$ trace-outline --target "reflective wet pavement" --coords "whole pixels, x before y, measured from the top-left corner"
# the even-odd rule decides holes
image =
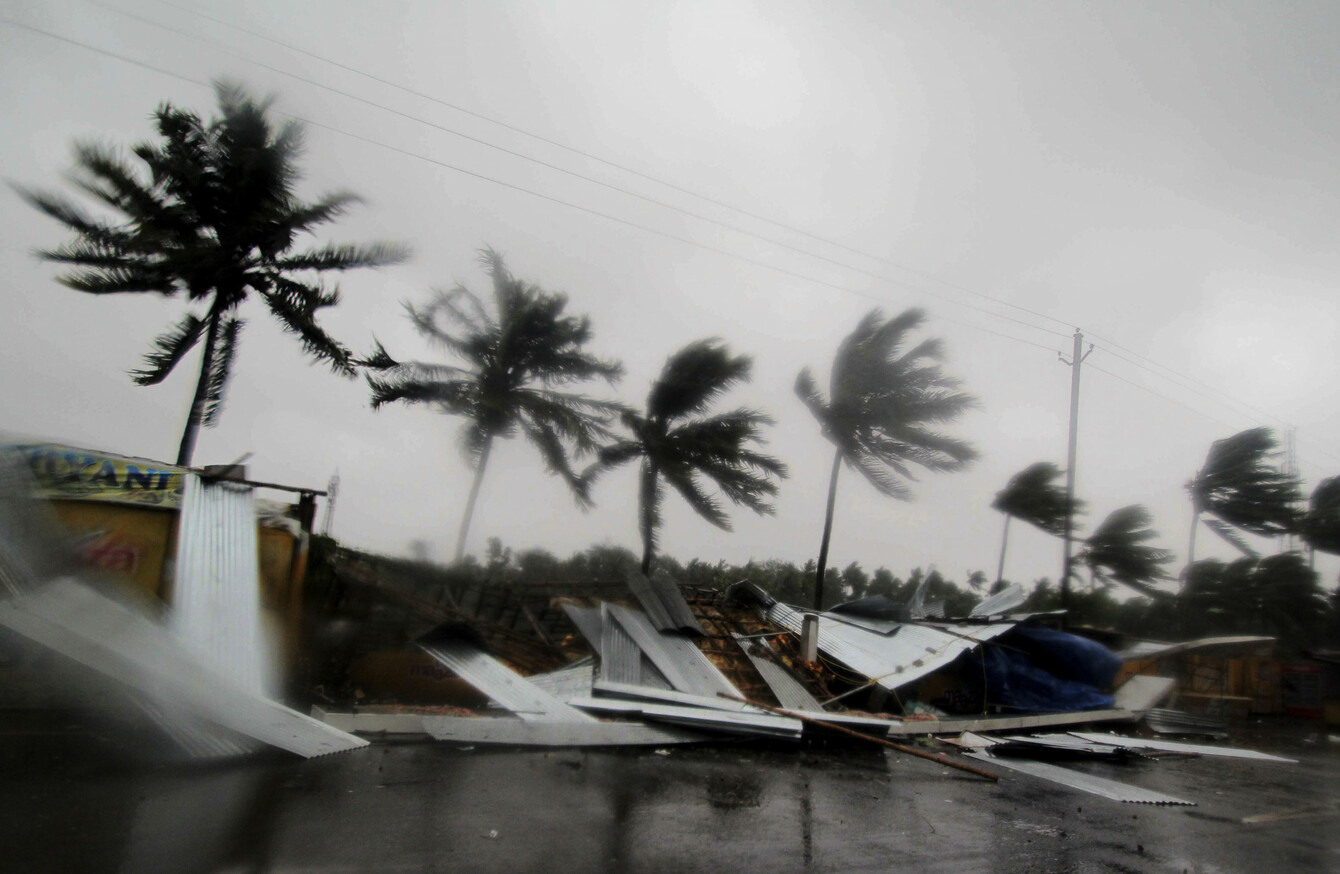
[[[5,813],[0,831],[6,871],[40,872],[385,872],[810,871],[1297,871],[1340,871],[1340,780],[1340,746],[1318,727],[1260,724],[1242,743],[1303,760],[1297,765],[1205,758],[1070,766],[1200,802],[1197,808],[1121,804],[1006,772],[996,785],[891,751],[733,747],[624,752],[470,750],[433,743],[385,744],[305,762],[280,754],[214,766],[135,763],[124,754],[136,744],[124,736],[89,731],[86,727],[0,728],[0,807]],[[1290,819],[1247,826],[1243,817],[1320,806]]]

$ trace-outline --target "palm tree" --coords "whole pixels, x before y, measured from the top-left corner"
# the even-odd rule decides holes
[[[1321,481],[1311,494],[1308,510],[1301,523],[1302,537],[1311,550],[1317,550],[1333,554],[1340,554],[1340,477],[1331,477]]]
[[[76,268],[57,277],[63,285],[91,294],[156,292],[169,297],[182,293],[194,308],[156,339],[143,368],[130,374],[138,385],[158,385],[202,339],[202,360],[176,463],[190,465],[200,424],[217,425],[243,322],[237,312],[250,295],[258,296],[286,330],[299,338],[305,351],[345,377],[354,377],[356,362],[348,349],[325,333],[316,322],[317,311],[337,304],[338,289],[323,286],[320,273],[389,264],[404,258],[408,251],[396,245],[332,245],[296,250],[299,238],[342,214],[358,198],[341,191],[308,203],[295,197],[302,128],[294,121],[274,127],[267,115],[270,100],[254,101],[235,85],[216,84],[220,117],[206,121],[193,113],[164,103],[153,113],[159,140],[133,146],[134,164],[113,149],[93,144],[77,145],[75,186],[117,217],[111,222],[85,212],[78,204],[58,195],[19,189],[28,202],[77,234],[72,241],[38,255]]]
[[[771,514],[774,508],[766,501],[779,490],[775,480],[786,477],[786,466],[779,461],[749,447],[762,442],[761,430],[773,420],[756,411],[743,408],[708,416],[713,401],[737,383],[750,379],[751,359],[732,355],[718,339],[707,339],[688,344],[668,358],[649,394],[644,414],[625,410],[621,418],[631,435],[602,449],[590,476],[640,458],[639,526],[643,547],[641,572],[648,575],[657,544],[662,518],[660,509],[665,482],[672,486],[700,516],[723,530],[731,531],[731,523],[719,500],[704,490],[700,478],[712,481],[723,496],[760,514]]]
[[[1264,537],[1277,537],[1297,530],[1299,517],[1297,506],[1301,500],[1299,484],[1296,477],[1278,470],[1273,462],[1278,444],[1270,428],[1261,427],[1246,430],[1212,444],[1203,467],[1187,485],[1194,509],[1188,551],[1188,566],[1194,563],[1196,530],[1202,513],[1207,513],[1230,526]]]
[[[569,449],[579,456],[596,451],[609,417],[623,408],[616,404],[561,389],[565,386],[601,377],[611,384],[622,375],[621,363],[598,359],[584,349],[592,336],[589,317],[564,315],[567,298],[512,277],[499,254],[488,248],[479,255],[494,285],[492,313],[480,298],[462,286],[438,293],[423,307],[405,304],[410,318],[419,334],[463,363],[458,365],[395,361],[379,343],[367,366],[385,375],[368,377],[374,409],[391,402],[432,404],[442,413],[467,417],[469,421],[462,434],[462,447],[475,473],[456,542],[455,561],[462,559],[469,527],[494,440],[523,433],[541,455],[549,471],[565,479],[581,507],[589,506],[588,483],[571,468]]]
[[[1015,474],[1004,489],[997,493],[991,506],[1005,515],[997,579],[998,584],[1002,579],[1011,517],[1018,518],[1058,538],[1065,535],[1068,503],[1066,489],[1056,483],[1064,471],[1051,462],[1038,462]],[[1077,512],[1082,502],[1075,501]]]
[[[1151,597],[1163,597],[1167,594],[1153,586],[1157,581],[1168,577],[1163,567],[1174,558],[1170,551],[1146,544],[1159,535],[1151,528],[1152,518],[1148,510],[1140,505],[1131,505],[1113,511],[1083,543],[1076,560],[1089,568],[1091,578],[1119,583]]]
[[[935,426],[951,422],[977,402],[959,388],[960,382],[942,373],[943,344],[937,339],[925,339],[905,351],[908,334],[924,322],[924,313],[912,308],[889,320],[877,309],[868,313],[840,345],[831,371],[829,397],[825,400],[807,367],[798,374],[794,390],[820,423],[823,436],[835,445],[824,526],[816,572],[815,609],[822,609],[823,588],[839,473],[843,462],[859,471],[881,494],[907,501],[912,495],[906,481],[914,479],[912,464],[933,471],[961,470],[978,456],[970,444],[942,433]]]

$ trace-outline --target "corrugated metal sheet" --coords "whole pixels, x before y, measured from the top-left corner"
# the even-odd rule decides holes
[[[368,745],[363,740],[238,687],[198,663],[166,629],[137,612],[71,579],[59,579],[31,594],[0,602],[0,624],[89,668],[121,685],[112,687],[109,694],[122,694],[125,686],[143,692],[156,701],[184,709],[241,734],[308,758]]]
[[[641,605],[651,623],[660,631],[677,630],[701,636],[705,633],[697,621],[677,585],[665,575],[657,574],[650,578],[635,570],[628,575],[627,584]]]
[[[141,710],[173,740],[175,744],[192,758],[202,760],[237,757],[254,751],[261,746],[250,739],[219,727],[177,706],[142,698],[136,701]]]
[[[601,658],[600,672],[602,679],[611,682],[632,685],[643,685],[660,689],[673,689],[671,681],[659,670],[638,645],[629,630],[602,605],[600,614],[601,626]]]
[[[601,649],[602,625],[600,607],[584,607],[574,604],[564,603],[561,608],[585,639],[597,656],[603,655]]]
[[[885,688],[893,690],[946,666],[960,655],[1010,630],[1017,623],[1007,622],[977,625],[907,623],[890,637],[835,621],[834,617],[824,614],[820,617],[819,650],[854,671],[872,679]],[[801,634],[802,612],[779,602],[768,608],[765,614],[768,620],[797,634]]]
[[[273,661],[267,655],[272,650],[263,633],[260,610],[257,522],[252,488],[234,483],[207,483],[194,475],[186,475],[179,523],[172,604],[167,627],[205,665],[244,689],[262,695],[270,691],[273,684]]]
[[[1011,583],[1004,589],[994,595],[988,597],[973,608],[969,615],[975,617],[988,617],[1003,614],[1020,606],[1027,600],[1027,594],[1023,586],[1018,583]]]
[[[787,670],[768,659],[755,655],[750,642],[739,639],[741,635],[735,634],[737,642],[775,696],[783,709],[803,711],[822,711],[821,704]]]
[[[711,735],[679,728],[631,723],[593,721],[587,723],[525,721],[521,719],[423,716],[423,728],[436,740],[462,743],[554,747],[653,746],[700,742],[711,739]]]
[[[595,661],[589,657],[580,663],[564,668],[542,674],[532,675],[524,678],[532,685],[564,701],[574,697],[590,695],[595,681]]]
[[[654,689],[642,686],[632,686],[602,681],[595,684],[594,691],[598,696],[699,707],[724,711],[762,713],[766,711],[738,700],[715,696],[706,696],[670,690]]]
[[[1195,802],[1180,799],[1172,796],[1046,763],[1022,759],[994,757],[984,750],[964,753],[970,757],[989,762],[994,766],[1003,767],[1078,790],[1125,803],[1196,806]]]
[[[1294,764],[1296,760],[1247,749],[1201,744],[1194,744],[1150,739],[1127,737],[1111,734],[1071,732],[1073,736],[1090,742],[1106,744],[1136,750],[1149,750],[1182,753],[1218,757],[1235,758]]]
[[[1134,675],[1114,691],[1114,706],[1138,713],[1144,712],[1172,693],[1175,683],[1175,679],[1141,675]]]
[[[589,722],[593,718],[527,682],[524,678],[474,645],[464,640],[440,637],[419,641],[419,646],[432,657],[494,701],[523,719],[556,722]]]
[[[699,649],[688,638],[677,632],[659,633],[642,613],[608,603],[602,606],[602,616],[606,622],[616,621],[626,630],[640,649],[670,683],[673,688],[683,692],[711,697],[721,691],[738,697],[739,692]]]
[[[1195,650],[1221,648],[1231,650],[1247,650],[1273,643],[1276,638],[1260,636],[1228,636],[1224,637],[1210,637],[1175,643],[1168,643],[1153,641],[1135,641],[1117,654],[1124,660],[1141,660],[1165,657],[1184,652]]]

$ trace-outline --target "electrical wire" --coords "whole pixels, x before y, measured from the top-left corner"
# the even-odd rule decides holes
[[[292,52],[311,58],[405,93],[431,102],[598,163],[750,218],[844,251],[900,269],[941,285],[1067,327],[1069,323],[1051,316],[943,279],[932,274],[859,249],[708,196],[694,190],[500,120],[310,51],[259,32],[248,29],[190,7],[162,0],[155,0],[161,5],[196,16],[258,39],[266,41]]]
[[[757,259],[633,221],[560,198],[544,194],[528,188],[448,163],[444,161],[330,125],[290,113],[279,113],[300,122],[344,136],[452,171],[529,195],[687,245],[702,249],[761,268],[817,285],[868,299],[878,303],[886,302],[885,298],[844,285],[804,274]],[[710,218],[696,214],[662,202],[565,169],[495,145],[413,116],[339,90],[251,59],[236,55],[232,55],[248,62],[344,96],[464,138],[502,151],[576,177],[685,214],[691,217],[698,218],[760,239],[862,274],[881,281],[906,285],[896,281],[832,259],[827,258]],[[210,83],[113,51],[61,35],[33,25],[0,16],[0,23],[30,31],[140,68],[206,88],[211,87]],[[1203,385],[1209,390],[1227,396],[1193,378],[1181,374],[1169,367],[1132,351],[1114,342],[1103,338],[1096,334],[1089,334],[1092,338],[1111,348],[1107,350],[1115,358],[1164,379],[1185,390],[1191,391],[1206,399],[1229,408],[1239,415],[1244,415],[1243,410],[1235,409],[1231,403],[1196,391],[1188,386],[1182,385],[1127,356],[1146,361],[1188,381]],[[1036,330],[1068,338],[1068,335],[992,311],[948,298],[932,295],[938,299]],[[1036,348],[1055,352],[1053,347],[1033,341],[941,315],[943,320]],[[1133,386],[1171,403],[1182,404],[1146,386],[1091,364],[1090,367],[1108,376]],[[208,44],[208,40],[184,33],[92,0],[85,0],[92,4],[148,23]],[[966,289],[959,289],[1003,305],[1021,309],[1010,303]],[[1218,417],[1202,411],[1202,415],[1227,427],[1234,427]],[[1028,312],[1061,324],[1066,323],[1043,314]],[[1277,421],[1284,421],[1277,417],[1258,411]],[[1120,355],[1112,350],[1118,350],[1128,355]],[[1242,404],[1249,410],[1253,409],[1250,405]],[[227,54],[232,54],[223,49],[217,49]],[[662,181],[648,176],[651,181]],[[742,210],[736,210],[744,214],[750,214]],[[605,161],[616,167],[620,165]],[[584,155],[580,150],[571,150]],[[857,254],[866,254],[852,249]],[[302,50],[290,47],[297,52]]]
[[[205,45],[224,55],[368,106],[565,175],[683,215],[876,280],[913,289],[934,299],[980,312],[1036,330],[1064,337],[1070,335],[951,298],[863,268],[798,247],[780,239],[755,232],[731,223],[660,200],[497,144],[487,140],[388,106],[312,79],[239,54],[210,40],[95,0],[83,0],[88,4]],[[1009,307],[1008,302],[988,298]]]
[[[477,179],[630,227],[816,285],[867,299],[877,303],[888,303],[887,298],[776,265],[771,263],[659,229],[493,177],[388,143],[299,115],[276,110],[279,114],[313,127],[322,129]],[[209,83],[31,25],[0,16],[0,22],[28,30],[154,72],[207,88],[211,87]],[[1018,342],[1050,350],[1050,348],[970,323],[960,321],[956,323]]]

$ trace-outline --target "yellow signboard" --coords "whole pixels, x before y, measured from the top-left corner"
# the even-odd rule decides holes
[[[5,448],[17,453],[26,464],[36,483],[38,496],[56,500],[82,500],[126,503],[142,506],[178,509],[181,505],[184,469],[147,460],[50,444],[17,444]]]

